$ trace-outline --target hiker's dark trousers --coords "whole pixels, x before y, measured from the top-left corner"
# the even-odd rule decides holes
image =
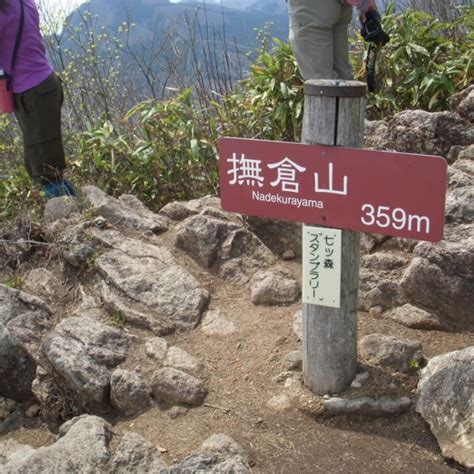
[[[63,93],[61,81],[56,74],[52,73],[47,79],[37,86],[22,93],[14,94],[16,107],[15,114],[23,135],[24,153],[24,163],[29,174],[37,181],[60,178],[66,166],[61,131],[61,108],[63,101]]]

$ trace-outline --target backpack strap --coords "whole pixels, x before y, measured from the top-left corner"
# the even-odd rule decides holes
[[[24,7],[23,0],[19,0],[20,4],[20,18],[18,30],[16,38],[12,57],[10,73],[10,76],[13,75],[13,70],[16,60],[23,32],[24,24]]]

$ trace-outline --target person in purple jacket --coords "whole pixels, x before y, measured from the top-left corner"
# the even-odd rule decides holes
[[[22,132],[24,149],[24,164],[31,177],[42,185],[46,199],[66,195],[75,195],[74,189],[70,182],[63,177],[66,164],[61,131],[61,108],[63,100],[63,92],[61,82],[48,61],[40,31],[38,11],[34,0],[0,0],[0,68],[11,76],[15,105],[15,115]],[[17,35],[20,29],[21,17],[23,18],[20,40],[12,70],[12,63]]]

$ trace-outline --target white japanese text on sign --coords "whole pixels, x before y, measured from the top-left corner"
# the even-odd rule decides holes
[[[339,308],[340,304],[341,266],[341,230],[331,229],[303,225],[303,303]]]

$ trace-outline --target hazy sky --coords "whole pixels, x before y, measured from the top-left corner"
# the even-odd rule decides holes
[[[84,0],[37,0],[35,1],[39,4],[45,5],[48,9],[51,8],[51,9],[62,8],[66,10],[67,11],[69,11],[74,8],[78,5],[82,3],[83,3]]]
[[[41,3],[41,2],[49,8],[63,8],[67,10],[65,11],[69,11],[74,8],[78,5],[84,2],[84,0],[36,0],[37,3]],[[180,1],[178,0],[170,0],[173,1]]]

